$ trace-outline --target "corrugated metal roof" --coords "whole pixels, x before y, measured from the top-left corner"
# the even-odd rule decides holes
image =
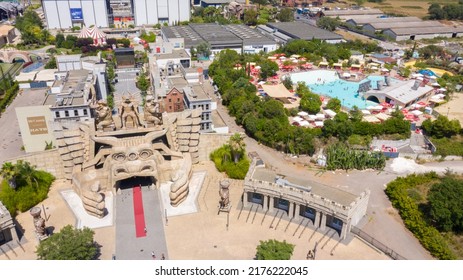
[[[384,14],[381,10],[377,9],[350,9],[348,10],[331,10],[323,11],[323,14],[326,16],[336,16],[355,15],[379,15]]]
[[[408,22],[418,22],[422,20],[416,17],[386,17],[384,18],[372,16],[356,16],[346,21],[351,21],[356,25],[363,25],[369,23],[389,23]]]
[[[390,31],[399,36],[400,35],[409,35],[430,34],[434,34],[455,33],[459,33],[463,32],[463,27],[456,28],[443,26],[444,27],[416,27],[394,28],[389,28],[384,31]]]
[[[435,21],[418,21],[416,22],[376,22],[365,24],[364,27],[369,26],[370,26],[377,30],[382,30],[390,28],[405,28],[426,27],[444,27],[444,25],[439,22]]]
[[[280,32],[295,39],[299,39],[310,40],[314,39],[327,40],[340,40],[344,38],[340,35],[320,28],[301,22],[281,22],[277,23],[270,23],[266,24],[271,28],[276,29]]]

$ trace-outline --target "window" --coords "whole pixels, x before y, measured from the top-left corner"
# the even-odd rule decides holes
[[[169,97],[168,102],[172,102],[172,99],[170,98]]]
[[[172,106],[169,106],[169,110],[172,110]]]
[[[209,110],[209,104],[206,104],[206,110]]]
[[[69,111],[65,110],[67,111],[63,111],[65,112],[65,117],[69,117]]]
[[[180,102],[180,98],[177,98],[177,102]]]
[[[83,113],[85,117],[86,116],[88,115],[87,109],[83,109]]]
[[[176,110],[179,111],[181,110],[181,106],[180,105],[176,105]]]
[[[74,116],[79,116],[78,110],[74,110]]]
[[[196,109],[196,105],[191,106],[194,108],[192,109]]]
[[[55,117],[58,118],[60,117],[60,114],[57,110],[55,113]]]

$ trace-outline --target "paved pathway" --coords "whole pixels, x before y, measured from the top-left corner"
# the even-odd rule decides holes
[[[165,239],[163,214],[161,210],[159,194],[159,190],[150,190],[147,186],[143,186],[142,189],[144,211],[147,233],[147,237],[136,238],[135,233],[135,225],[133,207],[133,201],[132,188],[121,189],[121,194],[116,195],[116,254],[116,258],[120,260],[145,260],[152,259],[151,252],[155,253],[157,259],[160,259],[162,253],[168,258],[166,241]]]

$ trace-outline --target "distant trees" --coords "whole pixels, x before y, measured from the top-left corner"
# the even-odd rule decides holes
[[[277,63],[273,61],[267,60],[262,60],[259,64],[260,68],[261,66],[260,73],[260,77],[265,80],[269,77],[271,77],[275,75],[279,68]]]
[[[461,130],[461,126],[459,120],[449,120],[446,116],[440,115],[434,122],[429,119],[425,120],[422,124],[423,129],[425,130],[428,135],[433,137],[440,138],[444,137],[449,138],[452,136],[459,134]]]
[[[446,177],[441,180],[441,182],[433,185],[428,194],[428,199],[430,207],[430,215],[434,222],[436,227],[444,231],[463,232],[463,180],[450,177]]]
[[[429,6],[428,10],[429,18],[435,20],[440,20],[444,19],[453,20],[459,20],[463,19],[463,4],[460,0],[459,3],[454,3],[448,4],[441,6],[441,5],[437,3],[433,3]]]
[[[294,13],[292,9],[290,8],[284,8],[280,10],[280,11],[277,15],[277,19],[282,22],[289,22],[294,21]]]
[[[256,249],[256,256],[257,260],[290,260],[291,256],[292,256],[295,245],[288,243],[284,240],[283,242],[272,239],[263,242],[262,239]]]
[[[258,19],[258,13],[256,10],[250,9],[246,9],[244,13],[244,23],[247,25],[253,26],[257,25]]]
[[[326,17],[320,17],[322,18],[318,19],[316,23],[319,28],[325,29],[329,31],[334,31],[340,24],[340,20],[336,18]]]
[[[52,235],[47,239],[41,242],[37,248],[36,252],[39,260],[91,260],[95,259],[98,253],[99,249],[98,250],[99,245],[94,241],[94,231],[89,228],[85,227],[82,229],[75,229],[70,224],[61,229],[61,231]]]

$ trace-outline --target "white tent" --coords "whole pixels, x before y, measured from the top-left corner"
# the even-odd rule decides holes
[[[414,116],[419,116],[423,114],[424,113],[418,110],[415,110],[411,112]]]
[[[351,76],[351,74],[346,72],[345,71],[342,75],[342,77],[346,78],[350,78]]]
[[[310,126],[310,123],[309,122],[304,120],[305,121],[301,121],[300,124],[299,122],[300,126],[306,127]]]
[[[306,112],[302,111],[300,112],[298,112],[297,115],[302,116],[306,116],[310,115]]]
[[[323,127],[324,123],[321,121],[317,121],[313,123],[316,125],[314,126],[319,127]]]
[[[295,117],[294,116],[293,121],[300,122],[304,120],[303,118],[299,117]]]
[[[329,109],[325,109],[327,110],[324,110],[325,114],[332,118],[337,115],[336,114],[334,111],[333,111]]]
[[[324,120],[325,119],[325,115],[323,114],[316,114],[316,120]]]
[[[308,119],[312,121],[315,121],[317,119],[316,115],[308,115]]]
[[[370,111],[366,110],[361,110],[364,115],[370,115],[371,114]]]

